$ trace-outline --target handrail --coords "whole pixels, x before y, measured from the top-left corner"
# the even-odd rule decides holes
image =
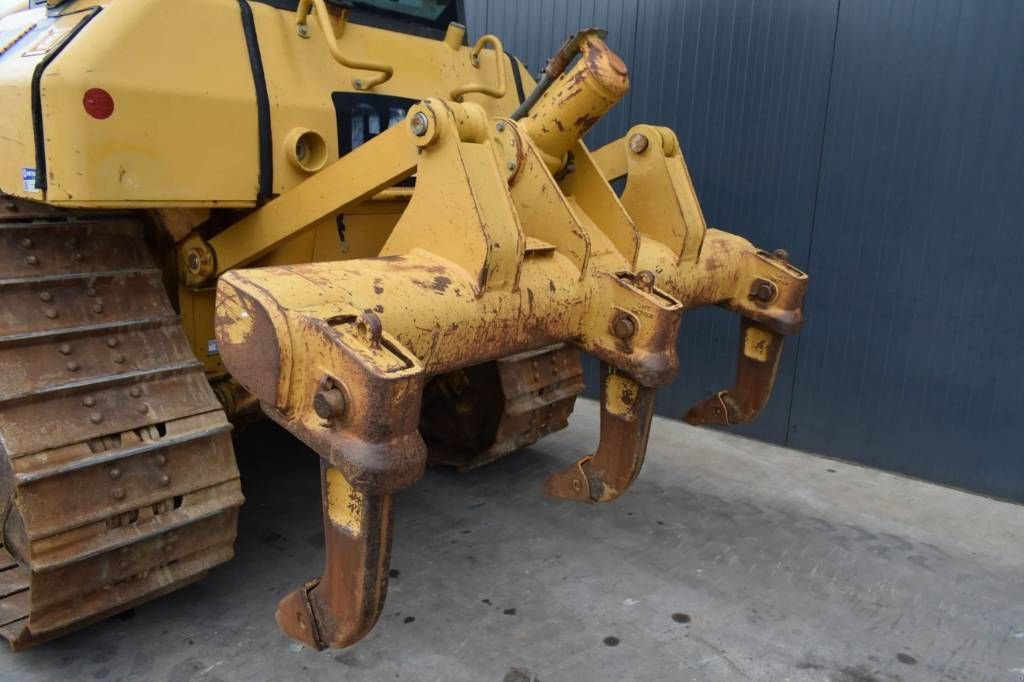
[[[475,91],[487,96],[500,99],[506,95],[506,80],[504,66],[507,60],[501,39],[491,34],[486,34],[477,40],[471,52],[471,61],[475,69],[480,67],[479,55],[480,52],[486,44],[490,44],[495,53],[495,65],[497,72],[497,87],[492,87],[483,83],[471,83],[458,86],[451,91],[451,99],[461,102],[464,95]]]
[[[368,90],[389,80],[393,76],[394,68],[388,64],[352,59],[342,53],[339,44],[340,37],[331,26],[330,17],[325,0],[300,0],[296,12],[297,31],[301,37],[308,38],[309,32],[307,21],[311,8],[315,7],[323,34],[331,54],[336,61],[349,68],[377,72],[377,75],[365,80],[360,78],[353,79],[353,85],[358,90]],[[343,33],[347,17],[347,10],[342,11],[341,28]]]

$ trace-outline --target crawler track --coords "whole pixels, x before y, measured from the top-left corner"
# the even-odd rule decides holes
[[[243,502],[227,419],[191,350],[165,291],[162,278],[144,239],[142,223],[130,216],[96,217],[89,213],[70,213],[0,197],[0,521],[3,545],[0,549],[0,634],[17,650],[109,616],[193,582],[233,555],[238,508]]]

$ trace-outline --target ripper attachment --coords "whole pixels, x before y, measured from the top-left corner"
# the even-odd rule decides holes
[[[677,368],[676,336],[683,309],[714,303],[737,311],[771,335],[795,330],[804,276],[734,236],[706,228],[675,137],[668,129],[640,126],[627,138],[592,156],[579,139],[629,89],[626,67],[591,30],[578,36],[579,60],[553,77],[522,118],[490,118],[475,104],[429,99],[409,109],[405,124],[387,130],[210,241],[212,250],[239,237],[234,231],[249,226],[261,235],[260,250],[322,217],[338,213],[415,173],[416,189],[377,258],[229,271],[218,280],[216,332],[223,361],[236,379],[258,397],[267,413],[321,455],[326,553],[324,573],[280,601],[277,618],[285,633],[316,648],[347,646],[364,636],[379,616],[386,590],[391,534],[391,496],[421,477],[428,452],[418,427],[426,382],[498,360],[504,372],[533,370],[536,385],[559,393],[549,403],[564,411],[581,387],[570,372],[564,380],[542,380],[539,368],[579,367],[560,358],[579,349],[598,358],[603,366],[601,437],[595,454],[548,478],[546,489],[555,496],[589,502],[612,500],[626,490],[642,466],[653,412],[655,389],[673,379]],[[769,281],[777,293],[765,301],[747,296],[755,279]],[[532,393],[503,375],[502,384],[528,408]],[[776,362],[780,343],[768,342],[750,362]],[[630,178],[621,201],[609,184],[617,167]],[[765,372],[744,370],[757,386],[751,396],[771,386]],[[461,388],[434,382],[431,393]],[[241,264],[214,257],[217,269]],[[533,434],[552,430],[542,423]]]

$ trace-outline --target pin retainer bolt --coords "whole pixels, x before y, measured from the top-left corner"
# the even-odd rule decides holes
[[[427,116],[424,112],[417,112],[412,118],[410,124],[411,129],[414,135],[418,137],[424,136],[427,132],[429,128],[429,120]]]
[[[640,133],[636,133],[629,139],[629,147],[632,152],[639,154],[645,151],[649,145],[649,141],[647,137]]]
[[[319,417],[326,420],[338,417],[344,414],[347,406],[345,395],[342,390],[336,387],[322,389],[314,395],[313,406],[314,410]]]

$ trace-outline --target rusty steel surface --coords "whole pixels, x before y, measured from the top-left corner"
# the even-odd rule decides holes
[[[428,446],[428,458],[431,463],[451,465],[463,471],[485,465],[535,442],[545,436],[566,426],[577,396],[584,390],[582,367],[579,351],[563,345],[502,358],[496,361],[469,367],[432,378],[425,388],[419,429]]]
[[[592,155],[579,139],[629,88],[626,68],[593,31],[580,37],[580,59],[547,87],[524,119],[489,118],[479,105],[428,99],[410,108],[405,121],[324,169],[326,176],[352,179],[337,195],[300,189],[282,195],[243,219],[268,235],[289,235],[293,224],[272,224],[300,202],[306,215],[328,215],[380,190],[384,180],[416,174],[415,190],[377,257],[230,271],[218,281],[215,325],[221,357],[236,381],[255,395],[268,415],[318,452],[322,459],[326,560],[322,574],[281,601],[277,620],[288,635],[317,648],[346,646],[364,636],[380,614],[386,589],[391,536],[391,495],[419,479],[429,458],[468,469],[563,427],[580,387],[578,352],[588,352],[603,366],[600,440],[594,453],[548,478],[545,490],[557,497],[591,503],[616,499],[635,481],[644,461],[657,388],[672,380],[677,369],[676,336],[684,310],[715,304],[740,314],[744,326],[735,386],[690,412],[692,422],[734,423],[754,417],[770,395],[785,335],[798,331],[807,278],[780,254],[763,252],[738,236],[707,228],[675,134],[666,128],[638,125],[623,138]],[[628,183],[620,199],[609,182],[624,175]],[[219,242],[210,241],[214,263]]]
[[[0,633],[15,649],[32,645],[128,608],[192,582],[232,556],[238,506],[243,503],[227,420],[186,340],[137,221],[123,216],[102,217],[57,210],[20,200],[0,199],[0,392],[0,501],[3,547],[0,551]]]

